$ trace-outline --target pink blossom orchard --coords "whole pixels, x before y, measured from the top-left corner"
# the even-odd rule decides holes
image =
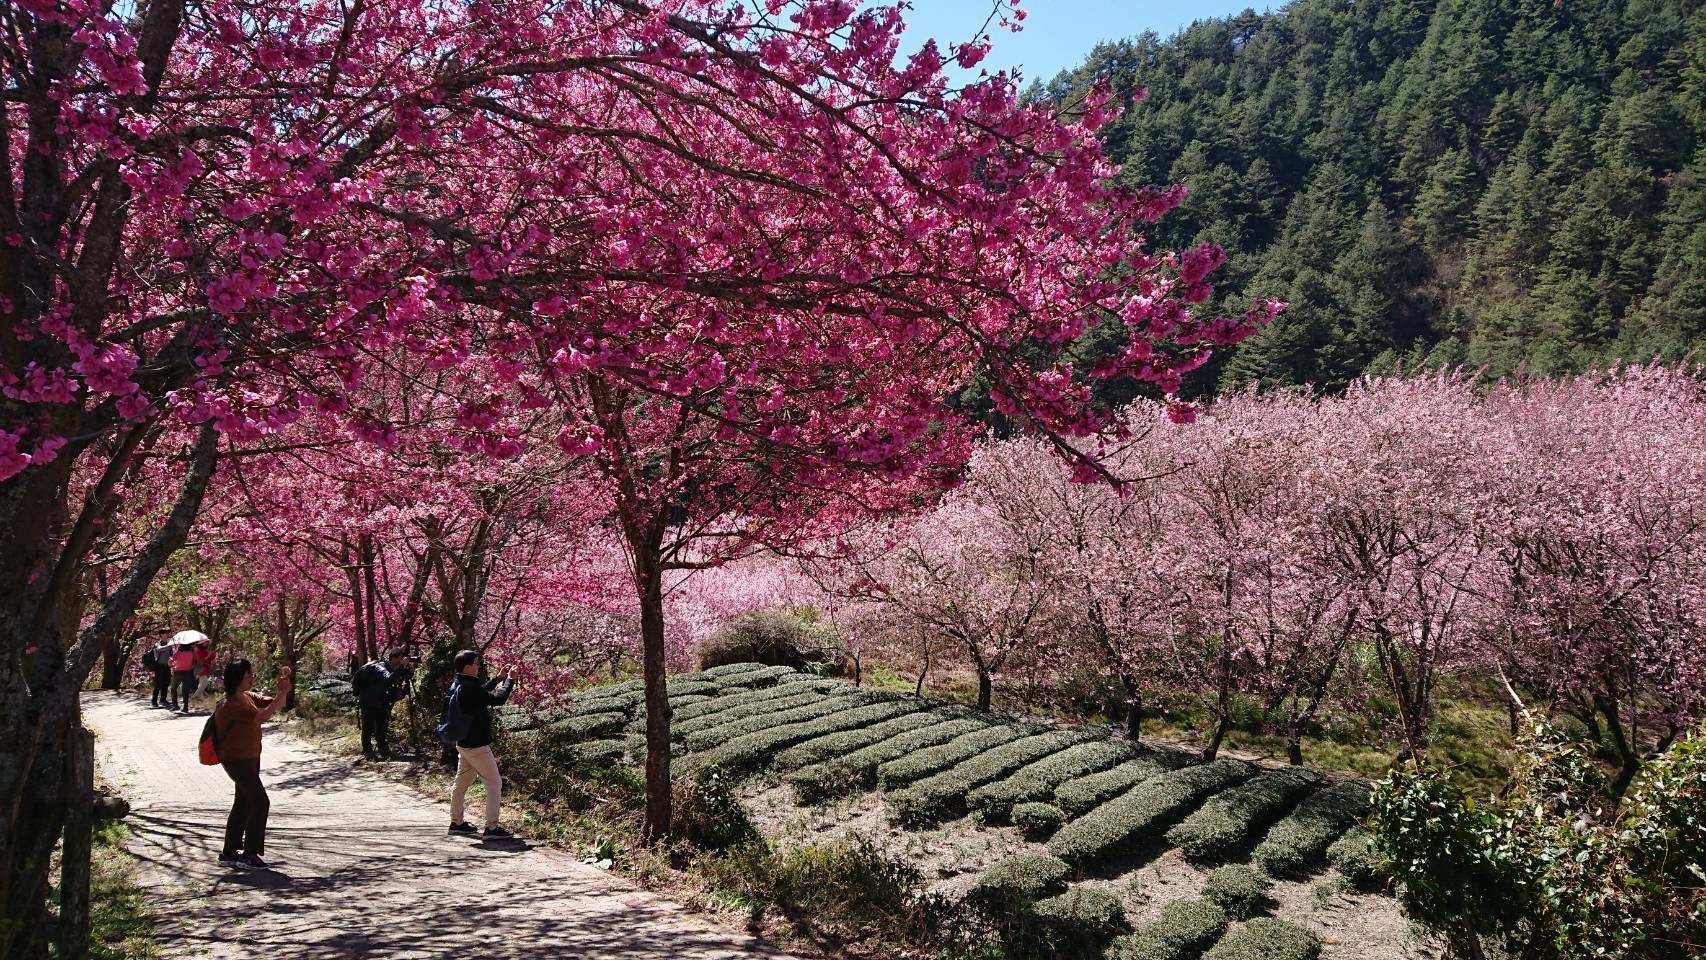
[[[667,734],[658,583],[680,558],[666,520],[683,510],[699,522],[733,513],[765,518],[763,540],[847,500],[887,510],[882,485],[943,474],[965,459],[971,431],[941,400],[975,368],[988,374],[1003,409],[1034,424],[1086,473],[1098,468],[1066,441],[1109,426],[1065,368],[1021,361],[1021,345],[1062,345],[1109,313],[1130,326],[1130,348],[1095,371],[1175,388],[1181,375],[1279,309],[1267,302],[1236,318],[1195,317],[1219,251],[1147,252],[1135,232],[1179,201],[1178,189],[1116,190],[1094,137],[1109,111],[1099,94],[1063,118],[1018,102],[1012,77],[998,74],[952,90],[941,72],[946,58],[973,65],[985,47],[925,48],[896,65],[901,12],[832,0],[764,5],[640,0],[424,4],[415,0],[159,3],[113,9],[81,0],[24,0],[5,9],[5,166],[0,203],[0,631],[10,652],[0,673],[0,787],[32,798],[5,810],[52,811],[73,696],[104,636],[125,619],[194,522],[218,455],[281,436],[312,411],[344,420],[381,444],[398,430],[365,402],[398,350],[444,370],[479,368],[497,382],[457,412],[467,454],[499,458],[521,455],[525,439],[494,428],[518,407],[556,409],[560,449],[598,464],[631,552],[651,689],[650,829],[667,832]],[[102,607],[77,635],[42,628],[88,564],[92,530],[115,517],[114,486],[150,456],[174,460],[179,491]],[[38,904],[57,814],[8,814],[0,851],[6,953]]]
[[[1645,756],[1706,717],[1706,592],[1700,587],[1706,556],[1706,397],[1697,371],[1650,367],[1549,382],[1502,383],[1484,390],[1456,375],[1368,381],[1332,397],[1242,394],[1220,399],[1188,427],[1175,424],[1157,407],[1139,403],[1128,413],[1130,443],[1104,460],[1129,481],[1124,489],[1067,482],[1044,443],[1023,438],[986,446],[974,457],[966,485],[921,521],[842,541],[846,555],[817,562],[840,574],[820,577],[837,601],[855,601],[837,617],[880,631],[913,661],[950,662],[980,672],[994,649],[1023,674],[1094,665],[1123,689],[1133,736],[1139,708],[1179,696],[1204,702],[1215,718],[1205,748],[1212,755],[1226,731],[1232,696],[1248,697],[1299,763],[1303,735],[1333,706],[1369,719],[1368,694],[1379,692],[1397,708],[1391,734],[1405,755],[1426,749],[1437,688],[1446,679],[1477,678],[1508,694],[1512,709],[1571,714],[1613,752],[1625,786]],[[963,523],[967,501],[980,505],[977,523]],[[1011,619],[1016,595],[1034,615]],[[987,626],[968,639],[964,623]]]

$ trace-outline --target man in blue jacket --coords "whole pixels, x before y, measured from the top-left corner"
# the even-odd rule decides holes
[[[357,699],[361,719],[362,751],[370,759],[375,758],[375,742],[377,746],[377,759],[390,760],[389,725],[393,704],[406,695],[411,674],[406,656],[401,650],[391,650],[384,660],[374,660],[357,670],[352,679],[351,685]]]

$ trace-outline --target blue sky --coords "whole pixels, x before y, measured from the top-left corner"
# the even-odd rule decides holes
[[[1061,70],[1078,64],[1098,41],[1126,38],[1151,29],[1165,37],[1198,19],[1235,13],[1246,8],[1265,9],[1275,5],[1261,0],[1191,0],[1026,0],[1023,5],[1027,15],[1021,34],[993,28],[994,48],[978,69],[997,70],[1020,64],[1026,82],[1033,79],[1048,80]],[[991,0],[914,0],[903,55],[918,47],[926,37],[935,37],[941,47],[969,39],[984,22],[991,8]]]

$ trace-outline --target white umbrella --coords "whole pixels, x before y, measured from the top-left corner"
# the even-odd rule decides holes
[[[208,641],[208,636],[196,630],[183,630],[175,634],[170,641],[172,645],[190,645]]]

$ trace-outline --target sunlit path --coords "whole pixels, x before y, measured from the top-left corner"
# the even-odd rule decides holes
[[[443,836],[449,810],[401,786],[352,769],[284,735],[268,732],[262,773],[273,801],[267,852],[274,871],[242,875],[215,862],[231,787],[221,768],[199,765],[194,746],[204,718],[174,716],[126,695],[91,694],[84,701],[86,724],[96,731],[100,772],[132,801],[132,852],[143,862],[142,880],[163,923],[161,946],[172,959],[235,958],[512,958],[782,958],[749,938],[712,927],[676,906],[547,847],[516,849]]]

